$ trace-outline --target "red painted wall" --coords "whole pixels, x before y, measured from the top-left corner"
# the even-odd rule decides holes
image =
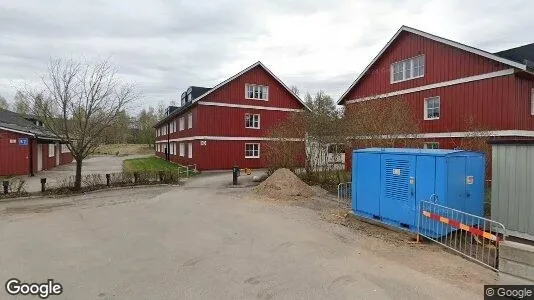
[[[29,137],[21,134],[0,130],[0,176],[13,175],[22,175],[29,174],[29,145],[24,146],[19,145],[18,138],[29,138]],[[16,143],[11,143],[10,140],[16,140]]]
[[[185,153],[184,157],[179,156],[179,142],[177,142],[177,155],[171,155],[171,161],[183,165],[192,165],[196,164],[198,170],[218,170],[231,169],[236,164],[241,168],[250,168],[255,169],[268,167],[267,162],[267,156],[265,152],[267,148],[265,141],[231,141],[207,140],[206,145],[202,145],[198,139],[194,141],[184,141]],[[245,158],[245,143],[260,143],[260,158]],[[304,158],[304,142],[293,142],[300,143],[302,148],[302,155],[296,158],[303,166]],[[188,158],[188,143],[192,143],[193,147],[193,153],[192,158]],[[163,153],[157,153],[157,156],[164,158]]]
[[[210,106],[197,104],[170,121],[176,123],[176,132],[168,135],[156,137],[157,142],[193,136],[244,137],[254,138],[267,136],[270,128],[287,118],[294,112]],[[243,105],[262,106],[297,109],[304,109],[303,105],[296,99],[266,71],[260,67],[256,67],[235,79],[200,101],[238,104]],[[184,165],[196,164],[200,170],[209,170],[230,169],[235,162],[242,168],[263,168],[267,167],[265,156],[260,153],[260,159],[251,159],[245,158],[245,144],[255,140],[245,141],[207,140],[205,146],[200,145],[200,139],[191,141],[184,141],[186,152],[184,157],[179,157],[179,142],[176,142],[176,154],[171,156],[171,161]],[[267,85],[269,89],[268,101],[245,99],[245,84],[254,84]],[[245,113],[260,114],[260,129],[245,128]],[[187,129],[187,116],[189,112],[193,112],[193,129]],[[187,146],[189,142],[193,143],[193,158],[187,158]],[[179,117],[185,117],[185,130],[179,131]],[[156,155],[163,158],[165,154],[157,151]],[[166,147],[167,143],[163,143],[161,147]],[[302,153],[304,156],[304,146],[302,146]]]
[[[203,99],[201,101],[213,102],[217,102],[237,104],[274,107],[279,107],[299,109],[303,108],[301,103],[297,100],[281,85],[261,67],[257,66],[227,84],[223,87],[212,93]],[[245,84],[254,84],[267,85],[269,88],[269,92],[268,101],[261,100],[245,99]]]
[[[509,68],[508,66],[460,49],[447,45],[407,32],[403,32],[390,46],[375,63],[368,72],[352,90],[346,95],[345,100],[355,99],[395,91],[461,78],[497,71]],[[423,54],[425,55],[425,73],[424,77],[391,84],[390,81],[390,68],[392,63],[417,56]]]
[[[405,101],[412,111],[411,117],[420,123],[420,132],[428,133],[441,132],[453,132],[472,131],[476,129],[493,130],[534,130],[534,116],[530,115],[531,97],[531,90],[534,86],[534,80],[529,80],[510,75],[434,89],[396,96]],[[424,120],[424,99],[433,96],[440,96],[440,118],[436,120]],[[357,109],[360,103],[351,103],[346,106]],[[387,101],[387,99],[369,100],[370,101]],[[471,126],[469,120],[472,120]]]

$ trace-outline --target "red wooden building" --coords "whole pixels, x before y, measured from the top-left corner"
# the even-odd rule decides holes
[[[300,112],[307,107],[288,87],[267,68],[261,62],[257,62],[221,83],[212,88],[191,87],[181,95],[181,107],[170,106],[167,111],[167,116],[156,124],[156,155],[182,165],[195,165],[200,170],[214,170],[231,169],[234,164],[242,168],[266,168],[266,161],[263,152],[269,129],[288,117],[292,112]],[[301,143],[304,152],[303,140],[289,138],[290,142]]]
[[[32,175],[38,171],[50,169],[56,166],[63,164],[70,163],[73,158],[67,146],[50,132],[46,130],[38,119],[32,116],[23,115],[6,110],[0,109],[0,176],[23,175]]]
[[[342,96],[337,103],[358,110],[358,105],[366,101],[387,101],[393,97],[402,99],[413,113],[407,118],[415,118],[421,130],[407,138],[415,138],[421,148],[454,148],[462,144],[460,139],[468,139],[477,136],[534,138],[534,43],[496,53],[491,53],[408,27],[402,26]]]

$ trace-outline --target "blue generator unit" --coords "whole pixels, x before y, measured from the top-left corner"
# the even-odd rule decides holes
[[[354,214],[363,217],[378,220],[386,224],[416,232],[419,218],[419,204],[421,200],[429,201],[474,215],[483,216],[484,203],[485,159],[483,153],[458,150],[392,148],[391,148],[369,148],[354,150],[352,160],[352,210]],[[430,228],[420,230],[433,231]]]

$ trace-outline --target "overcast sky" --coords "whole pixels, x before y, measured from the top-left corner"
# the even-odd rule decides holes
[[[260,60],[289,86],[296,85],[302,93],[323,89],[337,99],[399,28],[406,25],[492,52],[534,42],[534,1],[445,1],[437,0],[417,1],[375,0],[371,1],[343,0],[338,1],[314,0],[299,1],[263,0],[180,1],[94,0],[76,1],[0,0],[0,94],[11,100],[19,85],[36,81],[45,71],[50,57],[98,59],[107,57],[118,67],[120,75],[126,80],[135,82],[143,94],[143,100],[137,108],[180,99],[178,95],[190,85],[213,86],[255,62]]]

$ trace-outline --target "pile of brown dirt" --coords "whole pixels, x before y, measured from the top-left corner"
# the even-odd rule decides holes
[[[294,173],[287,169],[283,168],[277,170],[253,190],[257,193],[272,198],[282,200],[294,197],[310,197],[316,194],[312,187],[309,186],[298,178]]]

